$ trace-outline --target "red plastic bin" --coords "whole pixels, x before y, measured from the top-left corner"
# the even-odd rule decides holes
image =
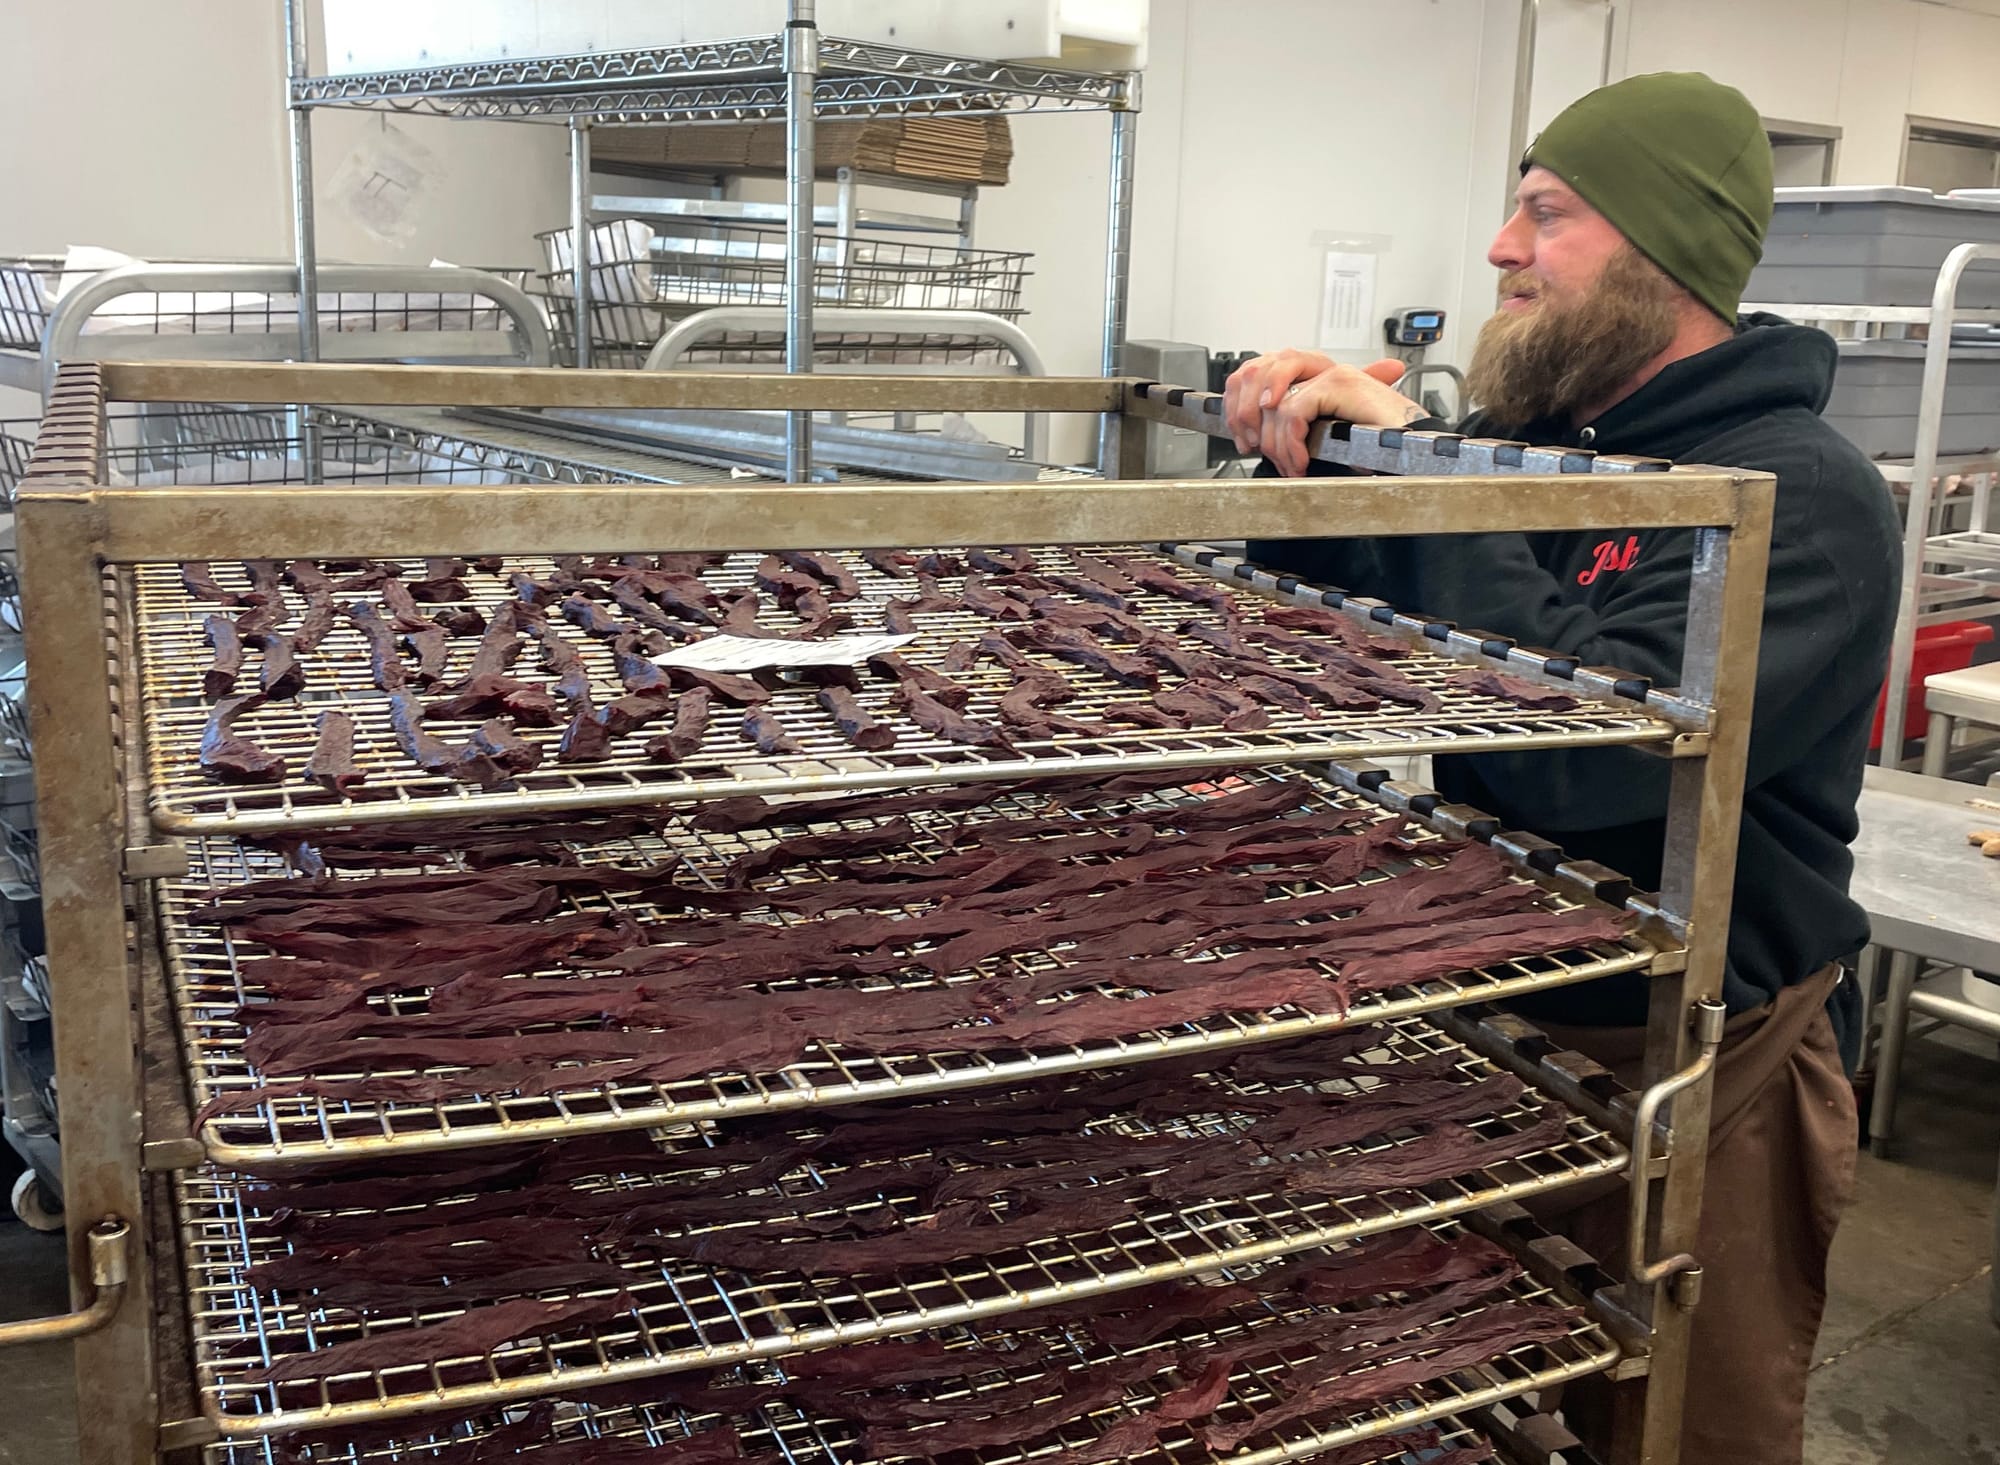
[[[1993,641],[1995,632],[1991,624],[1973,621],[1956,621],[1919,628],[1915,640],[1905,710],[1905,738],[1920,736],[1927,726],[1924,679],[1933,674],[1964,669],[1971,665],[1977,646]],[[1886,682],[1877,707],[1871,738],[1871,749],[1880,749],[1885,716],[1887,690]]]

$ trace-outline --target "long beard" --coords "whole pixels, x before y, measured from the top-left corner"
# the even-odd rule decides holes
[[[1499,428],[1513,430],[1557,414],[1571,412],[1610,393],[1668,346],[1676,330],[1678,286],[1628,244],[1608,260],[1596,284],[1582,296],[1564,297],[1544,292],[1536,305],[1523,312],[1498,312],[1481,327],[1467,375],[1469,394]],[[1520,276],[1503,276],[1503,290]]]

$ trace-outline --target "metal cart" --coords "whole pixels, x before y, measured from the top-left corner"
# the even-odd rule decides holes
[[[341,366],[112,364],[63,368],[20,501],[30,660],[65,672],[33,683],[59,1082],[71,1110],[62,1155],[70,1210],[76,1312],[0,1329],[0,1342],[76,1336],[84,1465],[205,1445],[217,1463],[265,1458],[274,1431],[382,1427],[415,1414],[478,1416],[585,1381],[636,1383],[694,1366],[954,1323],[1008,1326],[1026,1309],[1419,1223],[1485,1227],[1529,1258],[1524,1295],[1588,1302],[1563,1339],[1502,1353],[1363,1413],[1316,1418],[1286,1448],[1237,1459],[1307,1456],[1428,1420],[1489,1430],[1511,1460],[1546,1462],[1563,1437],[1517,1404],[1561,1381],[1607,1370],[1632,1397],[1617,1460],[1677,1460],[1709,1096],[1771,496],[1768,476],[1330,424],[1315,429],[1314,456],[1392,476],[1233,485],[1139,481],[1148,422],[1216,431],[1221,401],[1202,392],[1102,379],[765,378]],[[1426,838],[1482,841],[1552,905],[1623,908],[1637,924],[1621,939],[1389,990],[1322,1017],[1253,1013],[1021,1055],[843,1056],[836,1046],[780,1076],[419,1103],[354,1096],[193,1110],[250,1079],[230,1013],[244,1000],[232,953],[189,926],[189,908],[210,885],[283,868],[251,835],[402,823],[439,814],[542,816],[717,797],[972,782],[1004,789],[1028,774],[1234,769],[1250,781],[1293,767],[1328,807],[1399,811]],[[298,778],[254,789],[212,785],[196,773],[189,736],[190,606],[174,566],[182,559],[398,558],[455,551],[528,568],[612,544],[704,549],[1011,544],[1157,544],[1160,564],[1219,574],[1230,591],[1329,608],[1407,647],[1406,671],[1439,694],[1435,712],[1279,719],[1263,732],[1058,736],[1018,757],[915,737],[894,755],[864,755],[801,721],[802,751],[538,772],[485,794],[373,759],[367,794],[343,799]],[[380,1370],[336,1386],[309,1366],[278,1385],[254,1377],[271,1356],[311,1359],[328,1319],[278,1306],[241,1282],[242,1265],[269,1243],[255,1204],[229,1167],[438,1153],[468,1146],[941,1093],[1326,1031],[1368,1020],[1402,1042],[1512,1069],[1530,1083],[1526,1113],[1562,1119],[1546,1148],[1389,1203],[1228,1207],[1221,1226],[1171,1219],[1106,1251],[1058,1237],[1023,1271],[1001,1257],[887,1280],[860,1310],[832,1280],[771,1287],[633,1277],[639,1324],[497,1353],[444,1373]],[[403,411],[468,402],[542,410],[1069,411],[1112,415],[1124,482],[973,485],[506,484],[106,487],[106,412],[115,403],[228,403],[270,409],[301,400],[334,414],[391,400]],[[1235,563],[1194,541],[1206,536],[1288,537],[1336,518],[1356,535],[1645,524],[1698,530],[1684,686],[1668,692],[1635,678]],[[1670,761],[1665,887],[1656,895],[1357,758],[1623,744]],[[1482,1001],[1629,970],[1653,975],[1646,1092],[1633,1095]],[[1631,1261],[1616,1280],[1507,1205],[1622,1171],[1629,1176]],[[1570,710],[1530,713],[1452,684],[1466,666],[1492,668],[1572,694]],[[346,652],[316,664],[317,683],[371,720],[365,659]],[[662,1417],[630,1402],[577,1428],[658,1440]],[[823,1420],[763,1425],[796,1459],[829,1460]],[[730,851],[704,836],[680,848],[697,867]]]

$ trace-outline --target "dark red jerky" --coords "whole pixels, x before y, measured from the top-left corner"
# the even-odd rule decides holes
[[[1256,730],[1269,726],[1269,716],[1253,698],[1222,683],[1192,683],[1156,694],[1153,704],[1187,726],[1218,727],[1233,731]]]
[[[628,631],[612,641],[614,668],[627,692],[646,692],[667,687],[670,683],[667,671],[656,664],[644,651],[638,636]]]
[[[275,630],[287,620],[288,611],[282,599],[253,603],[235,618],[233,623],[238,633],[245,638]]]
[[[1625,922],[1614,914],[1578,912],[1547,915],[1544,920],[1522,926],[1504,935],[1393,955],[1365,956],[1342,963],[1342,979],[1357,995],[1425,981],[1451,972],[1617,940],[1624,934]]]
[[[1123,613],[1131,610],[1131,602],[1118,593],[1084,577],[1063,572],[1052,571],[1038,577],[1043,591],[1060,590],[1101,607]]]
[[[994,548],[973,548],[966,553],[966,563],[976,570],[993,574],[1034,573],[1037,567],[1035,560],[1026,548],[1016,547]]]
[[[1163,668],[1191,681],[1217,682],[1226,679],[1229,674],[1225,663],[1205,653],[1176,645],[1164,640],[1145,643],[1142,649],[1143,653]]]
[[[1107,560],[1131,578],[1141,589],[1227,613],[1233,613],[1234,605],[1227,592],[1219,585],[1201,580],[1184,578],[1163,566],[1130,555],[1106,555]]]
[[[388,582],[400,577],[401,571],[399,566],[379,561],[364,560],[357,571],[333,582],[332,591],[337,594],[348,594],[376,590]]]
[[[560,608],[563,618],[589,635],[601,639],[615,638],[629,629],[623,622],[605,612],[598,604],[579,594],[571,594],[562,601]]]
[[[1181,1423],[1207,1417],[1228,1397],[1231,1371],[1227,1360],[1218,1359],[1190,1377],[1183,1386],[1167,1393],[1153,1406],[1120,1415],[1094,1442],[1057,1451],[1054,1455],[1036,1457],[1045,1465],[1094,1465],[1099,1462],[1131,1459],[1155,1448],[1164,1432]],[[1187,1377],[1191,1370],[1184,1366],[1181,1375]]]
[[[897,702],[908,716],[925,732],[948,741],[991,748],[1011,753],[1015,750],[1003,731],[994,725],[973,720],[910,681],[905,681],[896,695]]]
[[[753,709],[745,715],[741,727],[742,737],[756,745],[760,752],[770,755],[802,755],[805,750],[769,712],[762,709]]]
[[[295,560],[287,563],[282,576],[284,580],[309,598],[320,595],[329,595],[333,587],[333,580],[311,561]]]
[[[673,687],[684,689],[704,689],[716,699],[734,706],[745,707],[756,706],[768,701],[771,695],[770,691],[750,678],[726,672],[709,671],[686,667],[667,668],[668,680]]]
[[[1398,659],[1411,655],[1410,648],[1398,639],[1371,634],[1345,614],[1295,604],[1268,607],[1263,614],[1267,624],[1332,638],[1353,653],[1382,660]]]
[[[1430,1350],[1424,1357],[1404,1359],[1353,1373],[1324,1378],[1288,1393],[1245,1420],[1207,1426],[1200,1434],[1210,1449],[1227,1452],[1294,1419],[1321,1413],[1348,1412],[1409,1391],[1414,1387],[1518,1348],[1554,1341],[1569,1334],[1570,1318],[1560,1309],[1525,1303],[1508,1303],[1482,1311],[1411,1340],[1406,1347]],[[1372,1362],[1381,1354],[1371,1352],[1352,1359],[1353,1363]]]
[[[971,1392],[934,1402],[914,1402],[901,1411],[908,1428],[875,1423],[864,1432],[858,1448],[870,1461],[909,1457],[928,1459],[963,1450],[1009,1446],[1050,1433],[1055,1427],[1119,1403],[1132,1385],[1162,1372],[1172,1361],[1161,1355],[1139,1355],[1072,1370],[1054,1377],[1042,1374],[1018,1384]],[[950,1427],[920,1427],[926,1423]]]
[[[456,695],[425,704],[425,717],[437,720],[463,720],[503,715],[511,717],[521,726],[546,727],[556,725],[561,709],[555,698],[543,688],[518,681],[503,674],[480,674],[463,683]]]
[[[776,555],[783,563],[818,580],[829,587],[834,598],[844,600],[859,598],[861,592],[860,587],[851,572],[831,555],[813,552],[783,551]]]
[[[252,596],[262,603],[273,604],[282,612],[285,602],[281,566],[275,560],[249,560],[243,562],[243,567],[250,581]]]
[[[1072,700],[1076,694],[1065,678],[1051,670],[1035,669],[1021,675],[1012,689],[1001,697],[997,706],[1003,721],[1019,729],[1031,738],[1046,739],[1065,733],[1087,736],[1100,736],[1107,730],[1099,725],[1047,712],[1048,707]]]
[[[901,550],[877,550],[864,552],[862,556],[863,561],[879,573],[893,579],[908,578],[917,562],[915,555]]]
[[[825,859],[862,856],[906,846],[915,836],[915,829],[907,820],[893,819],[867,830],[841,830],[826,834],[793,836],[733,860],[725,882],[732,888],[744,888],[755,878],[789,866]]]
[[[264,705],[266,698],[261,693],[225,698],[217,702],[206,724],[200,746],[199,763],[205,774],[226,783],[261,784],[281,782],[286,774],[286,764],[283,758],[264,749],[233,731],[233,725],[238,718]]]
[[[203,673],[202,692],[207,700],[214,701],[229,694],[233,690],[243,662],[243,645],[238,631],[231,618],[211,613],[203,622],[205,638],[214,651],[211,664]]]
[[[658,762],[679,762],[695,756],[700,750],[705,739],[713,700],[710,692],[704,688],[696,687],[678,694],[668,730],[648,740],[644,746],[645,757]]]
[[[481,676],[497,676],[505,673],[519,656],[523,648],[520,631],[537,624],[536,617],[525,614],[519,603],[508,602],[497,607],[468,664],[466,675],[456,686],[463,689]]]
[[[960,599],[966,609],[994,619],[1024,621],[1031,618],[1032,613],[1026,601],[1010,593],[994,589],[976,574],[968,574],[963,578]]]
[[[367,777],[366,773],[355,768],[353,762],[354,723],[352,717],[344,711],[328,710],[319,719],[317,740],[306,769],[308,777],[330,791],[344,797]]]
[[[1542,686],[1524,679],[1488,669],[1474,668],[1454,674],[1447,681],[1450,686],[1511,702],[1525,709],[1554,712],[1571,710],[1580,705],[1580,699],[1558,690]]]
[[[1158,672],[1152,664],[1141,656],[1117,651],[1105,646],[1088,632],[1059,626],[1045,621],[1037,621],[1015,633],[1017,641],[1096,671],[1124,685],[1151,689],[1158,686]]]
[[[612,583],[610,591],[613,600],[638,624],[682,641],[696,639],[696,634],[686,622],[696,618],[703,624],[714,624],[714,617],[698,607],[694,608],[694,615],[676,619],[664,613],[654,601],[646,595],[641,585],[628,580],[620,580]]]
[[[792,605],[793,612],[807,623],[804,630],[793,634],[808,639],[818,639],[852,627],[855,621],[850,614],[835,611],[825,594],[816,589],[801,594]]]
[[[896,735],[892,728],[876,720],[865,711],[851,691],[840,687],[824,687],[817,692],[816,701],[833,719],[844,737],[857,748],[867,751],[881,751],[895,745]]]
[[[730,557],[726,552],[661,552],[655,556],[655,564],[662,572],[690,576],[696,576],[706,569],[722,567]]]
[[[623,736],[670,714],[675,704],[676,695],[670,687],[661,685],[643,691],[624,694],[598,708],[594,716],[612,738]]]
[[[1070,563],[1081,576],[1123,598],[1139,594],[1139,587],[1116,566],[1106,560],[1079,549],[1069,551]]]
[[[424,579],[410,584],[408,594],[417,602],[436,604],[466,600],[469,592],[462,578],[468,567],[464,561],[456,558],[426,558],[425,563]]]
[[[576,711],[558,743],[557,762],[566,764],[605,761],[612,756],[612,735],[587,704]]]
[[[780,633],[761,625],[757,619],[763,604],[754,591],[745,590],[738,593],[729,601],[726,611],[719,623],[720,630],[730,635],[761,639],[782,639]]]
[[[505,775],[513,775],[533,770],[542,761],[542,750],[520,738],[503,720],[493,719],[482,723],[468,739],[467,747],[471,755],[489,760],[500,768]]]
[[[917,558],[916,565],[919,570],[944,578],[956,577],[965,573],[965,562],[958,556],[946,551],[939,551],[925,554]]]
[[[890,652],[868,658],[868,666],[876,675],[896,679],[905,691],[914,691],[935,702],[955,711],[962,711],[970,700],[970,689],[925,666],[908,661],[898,653]]]
[[[1104,705],[1102,712],[1107,722],[1127,724],[1146,728],[1164,730],[1178,730],[1182,727],[1178,719],[1150,703],[1128,702],[1115,702]]]
[[[484,573],[497,574],[503,570],[505,566],[504,557],[495,555],[473,557],[470,561],[470,567]]]
[[[547,582],[539,581],[523,569],[508,573],[507,580],[516,602],[536,609],[543,609],[558,602],[574,588],[574,583],[561,575]]]
[[[296,650],[303,652],[316,649],[335,626],[338,618],[337,608],[328,591],[316,589],[308,593],[307,607],[293,636],[293,643]]]
[[[789,567],[777,555],[768,555],[759,562],[755,574],[755,583],[762,589],[772,594],[782,608],[790,608],[805,594],[819,592],[824,582],[813,574]]]
[[[425,621],[417,625],[404,628],[399,632],[402,639],[416,654],[417,666],[409,675],[418,686],[429,687],[443,681],[450,653],[448,632],[434,623]]]
[[[524,1299],[472,1309],[448,1321],[410,1328],[379,1331],[303,1353],[285,1356],[243,1376],[253,1384],[326,1377],[341,1373],[378,1371],[394,1367],[437,1364],[454,1359],[482,1357],[503,1345],[531,1337],[559,1337],[584,1328],[615,1322],[631,1314],[633,1299],[621,1292],[609,1297],[553,1303]]]
[[[428,773],[454,775],[459,762],[457,752],[422,728],[423,710],[414,695],[399,688],[389,691],[391,728],[402,751]]]
[[[542,667],[555,675],[554,694],[574,708],[579,701],[587,701],[591,694],[591,684],[586,666],[581,657],[562,634],[550,625],[537,628]]]
[[[620,594],[620,590],[642,592],[672,616],[701,625],[712,625],[716,621],[711,610],[721,603],[717,593],[694,576],[664,571],[654,571],[623,576],[612,585],[612,596],[622,604],[630,604],[628,597]]]

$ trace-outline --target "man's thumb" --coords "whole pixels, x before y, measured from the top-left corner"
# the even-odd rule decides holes
[[[1406,363],[1395,359],[1381,359],[1367,365],[1363,370],[1367,374],[1386,385],[1394,386],[1406,372]]]

